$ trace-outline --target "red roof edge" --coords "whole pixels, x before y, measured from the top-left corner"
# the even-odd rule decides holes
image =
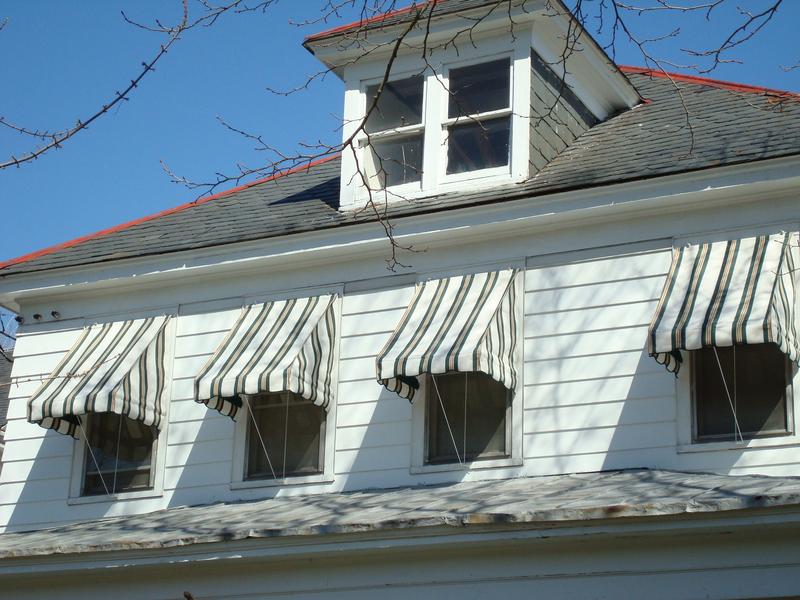
[[[619,69],[624,73],[629,74],[641,74],[653,77],[665,78],[688,83],[692,83],[714,87],[727,90],[745,93],[751,93],[796,99],[800,99],[800,93],[797,93],[769,88],[714,79],[698,76],[664,71],[641,67],[622,65],[618,65]]]
[[[428,0],[420,2],[414,2],[408,6],[384,13],[372,17],[336,27],[320,32],[306,36],[305,42],[309,42],[347,31],[351,29],[357,29],[365,26],[383,21],[388,18],[408,13],[415,9],[420,9],[429,4],[436,4],[439,0]]]
[[[72,247],[93,239],[124,230],[139,224],[172,214],[218,199],[263,183],[278,179],[285,176],[310,169],[315,166],[326,163],[339,157],[338,153],[293,168],[285,171],[279,172],[264,178],[241,185],[207,197],[196,200],[115,226],[86,235],[12,259],[0,263],[0,270],[48,255],[58,251]]]

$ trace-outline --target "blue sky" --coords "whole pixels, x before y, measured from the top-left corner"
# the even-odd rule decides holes
[[[215,119],[219,115],[238,127],[261,134],[275,146],[291,152],[299,142],[337,141],[343,86],[333,77],[289,98],[268,93],[267,86],[286,89],[303,83],[306,75],[317,71],[318,63],[300,45],[304,36],[327,27],[322,24],[300,27],[291,23],[317,16],[324,0],[281,0],[264,14],[228,15],[211,28],[189,32],[133,94],[133,98],[61,148],[24,167],[0,170],[0,198],[4,211],[0,261],[195,199],[197,194],[169,181],[159,164],[162,159],[176,172],[198,180],[212,180],[216,171],[233,171],[237,162],[254,165],[263,159],[247,141],[223,129]],[[85,0],[79,3],[54,0],[7,0],[0,5],[0,19],[9,19],[0,37],[1,116],[29,127],[60,128],[89,113],[133,77],[141,62],[151,56],[160,38],[125,24],[120,15],[121,8],[139,20],[176,17],[179,2],[170,0]],[[711,77],[800,92],[800,69],[786,72],[779,67],[800,61],[795,29],[800,20],[800,2],[788,1],[773,23],[735,55],[746,62],[722,66]],[[737,16],[734,2],[707,23],[701,16],[671,20],[662,14],[630,19],[644,38],[681,26],[681,37],[663,42],[655,54],[687,62],[678,49],[698,47],[728,33]],[[643,65],[642,55],[628,44],[619,44],[616,59],[623,64]],[[25,147],[18,135],[0,131],[2,158]],[[766,0],[739,0],[751,10],[766,5]]]

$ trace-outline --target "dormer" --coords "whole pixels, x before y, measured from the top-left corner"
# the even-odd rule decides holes
[[[442,0],[415,5],[365,21],[311,36],[304,46],[345,82],[342,141],[354,140],[343,149],[340,210],[362,208],[370,197],[377,202],[420,199],[435,195],[517,183],[528,180],[590,127],[642,101],[636,90],[564,6],[551,0],[521,0],[487,1]]]

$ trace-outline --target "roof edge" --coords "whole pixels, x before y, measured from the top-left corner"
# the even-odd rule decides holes
[[[733,82],[694,75],[691,75],[655,69],[625,65],[618,65],[619,69],[626,74],[638,74],[667,79],[688,83],[691,83],[724,89],[730,91],[759,94],[800,100],[800,93],[753,85]]]
[[[114,226],[82,236],[14,258],[0,262],[0,277],[3,276],[2,269],[42,257],[112,233],[115,233],[158,218],[183,211],[255,186],[315,167],[338,158],[341,155],[337,153],[251,182],[246,183],[213,195],[195,200]]]
[[[416,9],[423,10],[430,5],[436,5],[439,0],[425,0],[418,3],[414,1],[410,5],[363,19],[331,28],[305,37],[303,44],[318,41],[322,39],[343,33],[352,29],[359,29],[363,27],[384,21],[389,18],[409,13]]]

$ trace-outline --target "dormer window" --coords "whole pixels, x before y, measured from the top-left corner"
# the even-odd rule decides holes
[[[499,60],[450,69],[449,76],[448,118],[445,124],[447,128],[447,156],[446,175],[499,167],[508,167],[510,158],[511,108],[510,59]]]
[[[508,174],[511,156],[512,79],[510,57],[445,68],[439,73],[424,75],[416,74],[387,81],[381,89],[381,82],[367,82],[362,86],[365,112],[368,116],[358,146],[363,150],[361,167],[372,191],[388,190],[391,194],[401,196],[449,179],[463,179],[466,174],[489,175]],[[438,130],[432,135],[426,135],[426,123]]]
[[[563,56],[563,35],[575,24],[567,11],[532,10],[522,2],[512,2],[502,12],[482,3],[458,3],[458,9],[431,8],[437,3],[417,3],[422,15],[412,7],[380,25],[335,30],[309,37],[304,45],[345,83],[339,211],[361,210],[370,203],[420,201],[444,194],[470,193],[525,182],[540,172],[594,125],[642,101],[636,90],[597,45],[580,35],[568,57]]]
[[[365,195],[386,190],[388,199],[407,198],[430,193],[447,186],[463,186],[466,180],[501,181],[511,179],[513,144],[527,145],[526,128],[513,128],[514,62],[510,56],[496,56],[490,59],[454,57],[453,61],[425,67],[425,71],[400,73],[381,86],[381,79],[361,80],[359,88],[362,109],[361,116],[366,115],[363,131],[359,133],[357,165],[354,181]],[[513,132],[520,132],[520,139],[513,143]],[[519,160],[528,164],[523,156]]]
[[[365,124],[365,134],[361,140],[361,145],[367,148],[364,167],[372,189],[382,189],[405,184],[419,183],[422,178],[424,129],[423,120],[423,96],[424,78],[418,75],[386,83],[381,92],[379,83],[366,86],[366,111],[372,110]]]

